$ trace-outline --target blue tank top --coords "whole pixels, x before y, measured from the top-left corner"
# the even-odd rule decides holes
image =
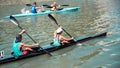
[[[54,38],[54,40],[53,45],[56,46],[60,46],[61,45],[61,41],[57,38],[59,38],[59,36],[58,34],[56,38]]]
[[[36,6],[32,6],[31,11],[33,13],[37,13],[36,8]]]
[[[16,42],[18,43],[14,42],[13,45],[13,51],[15,56],[17,57],[22,55],[22,52],[19,48],[19,47],[21,43],[22,42]]]

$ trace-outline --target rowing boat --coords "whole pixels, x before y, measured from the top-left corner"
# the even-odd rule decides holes
[[[29,13],[17,14],[11,15],[14,17],[19,17],[32,16],[42,15],[47,14],[51,14],[55,12],[57,13],[66,12],[76,11],[80,9],[80,7],[72,7],[70,8],[64,8],[54,11],[49,10],[41,12],[35,13]],[[9,18],[11,16],[5,16],[5,18]]]
[[[69,44],[65,44],[60,46],[54,46],[51,43],[47,45],[44,46],[42,46],[43,49],[40,48],[40,47],[35,48],[36,51],[26,55],[28,55],[20,56],[20,57],[15,57],[14,56],[10,54],[10,55],[5,55],[3,58],[0,58],[0,64],[8,63],[8,62],[16,61],[16,60],[21,60],[21,59],[24,59],[29,57],[33,57],[33,56],[42,55],[42,54],[46,54],[46,52],[44,50],[49,51],[49,52],[53,52],[54,51],[62,49],[74,45],[80,42],[81,43],[81,42],[84,42],[98,37],[106,36],[107,35],[107,32],[99,33],[91,36],[80,37],[80,38],[77,38],[75,39],[76,41],[72,41]],[[44,49],[44,50],[43,49]]]

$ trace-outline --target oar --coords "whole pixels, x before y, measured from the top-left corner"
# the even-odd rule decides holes
[[[48,17],[56,23],[54,24],[58,24],[56,25],[60,26],[54,17],[50,14],[48,14]],[[65,33],[70,37],[73,37],[63,28],[62,28]]]
[[[10,16],[10,21],[20,28],[22,30],[24,29],[20,26],[18,21],[12,16]],[[28,37],[35,43],[38,43],[26,32],[25,32]],[[52,56],[52,54],[51,54],[47,51],[41,47],[39,45],[39,47],[49,55]]]

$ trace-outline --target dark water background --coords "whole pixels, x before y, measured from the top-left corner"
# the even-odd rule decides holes
[[[76,6],[81,8],[79,11],[66,13],[56,14],[55,17],[60,25],[62,25],[64,29],[65,29],[74,37],[79,37],[86,36],[94,34],[105,31],[109,32],[108,33],[107,37],[105,37],[99,38],[82,43],[85,46],[75,46],[66,48],[52,53],[53,54],[52,58],[47,55],[38,56],[27,59],[22,60],[6,64],[0,65],[0,68],[49,68],[98,68],[120,68],[120,25],[120,18],[119,20],[120,14],[120,5],[119,7],[120,1],[118,0],[71,0],[67,0],[61,1],[63,0],[58,0],[56,1],[60,4],[67,4],[71,5],[67,7],[72,7]],[[0,50],[4,50],[5,54],[9,54],[12,48],[12,43],[14,38],[16,34],[20,32],[20,29],[17,27],[12,23],[11,23],[9,19],[4,19],[4,16],[14,14],[20,13],[21,9],[25,8],[29,9],[31,7],[26,7],[24,3],[31,3],[35,0],[31,1],[27,2],[28,1],[23,2],[19,2],[13,1],[15,2],[12,6],[11,4],[12,2],[1,0],[1,3],[8,3],[9,5],[0,6]],[[22,27],[27,30],[28,33],[38,42],[42,45],[45,45],[51,42],[53,38],[53,34],[54,30],[58,27],[46,16],[48,15],[41,15],[43,16],[31,17],[27,17],[17,18],[17,19]],[[26,35],[22,35],[24,36],[23,42],[31,44],[32,43],[33,43]],[[46,1],[38,2],[39,5],[44,4],[50,4],[54,1],[50,1]],[[64,36],[68,37],[65,33]]]

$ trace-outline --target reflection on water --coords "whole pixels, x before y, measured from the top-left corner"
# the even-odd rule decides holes
[[[33,23],[36,23],[37,19],[37,18],[38,17],[35,16],[31,17],[31,19]]]
[[[120,61],[119,57],[120,55],[119,51],[120,47],[119,44],[120,38],[120,29],[119,25],[120,19],[119,21],[120,13],[120,6],[119,8],[120,1],[118,0],[103,0],[105,1],[97,0],[66,0],[62,1],[58,0],[56,1],[60,3],[58,4],[68,4],[70,5],[66,7],[70,7],[75,6],[80,7],[80,11],[66,13],[60,14],[55,14],[55,17],[59,24],[68,32],[74,37],[79,37],[91,35],[99,32],[106,31],[108,32],[108,36],[104,38],[99,38],[83,43],[82,42],[83,46],[76,46],[63,49],[52,53],[53,55],[52,57],[48,57],[48,55],[37,56],[32,58],[27,59],[10,63],[3,65],[0,66],[0,68],[5,68],[9,67],[16,68],[34,68],[32,67],[39,68],[65,68],[119,68],[120,66]],[[22,27],[27,30],[28,34],[34,39],[38,42],[39,42],[41,46],[45,45],[53,41],[53,32],[57,27],[55,23],[50,19],[49,19],[47,15],[44,15],[40,16],[33,16],[29,17],[17,18],[17,19]],[[22,4],[23,5],[18,5],[0,6],[1,10],[0,11],[1,14],[0,19],[0,50],[4,50],[6,55],[7,54],[11,51],[12,44],[14,37],[20,30],[20,29],[9,21],[9,19],[3,19],[4,16],[14,14],[21,13],[20,10],[25,7],[25,8],[29,8]],[[34,43],[25,35],[23,35],[23,42],[28,43]],[[53,1],[49,1],[45,2],[40,2],[40,4],[51,4],[52,2]],[[64,33],[63,35],[67,37],[69,37]],[[27,3],[29,2],[25,2],[26,0],[23,2]],[[1,1],[0,3],[4,1],[2,0]],[[7,0],[6,3],[8,2]]]

